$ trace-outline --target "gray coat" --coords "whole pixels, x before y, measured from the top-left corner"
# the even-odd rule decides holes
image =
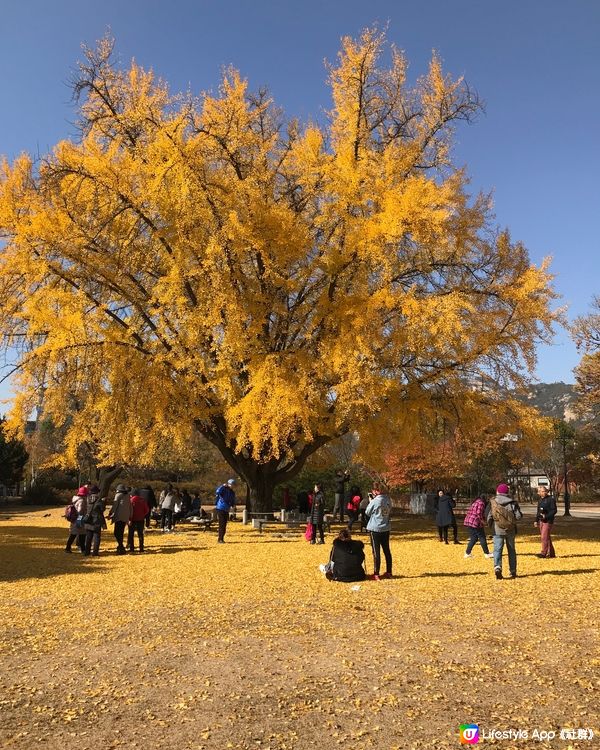
[[[523,516],[517,501],[506,495],[496,495],[495,500],[498,504],[509,508],[513,513],[516,521],[520,520]],[[492,525],[494,530],[494,535],[502,536],[515,535],[517,530],[516,523],[513,529],[506,529],[502,528],[493,520],[492,507],[491,501],[487,510],[487,520],[488,524]]]
[[[129,494],[125,492],[117,492],[113,501],[111,509],[109,513],[109,518],[115,521],[119,521],[127,523],[130,519],[131,513],[131,503]]]

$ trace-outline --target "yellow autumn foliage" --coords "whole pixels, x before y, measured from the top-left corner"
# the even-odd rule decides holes
[[[344,39],[337,64],[329,69],[333,103],[328,126],[284,124],[266,92],[252,93],[240,73],[227,69],[219,92],[199,98],[172,95],[165,84],[134,63],[127,72],[113,64],[109,39],[86,53],[75,88],[80,100],[80,139],[60,142],[39,164],[24,156],[2,167],[0,183],[0,318],[5,344],[20,351],[14,421],[19,424],[35,405],[66,429],[65,460],[73,460],[81,439],[97,444],[101,460],[150,463],[166,443],[179,444],[195,429],[211,441],[250,486],[270,496],[273,484],[297,472],[316,449],[352,429],[374,448],[385,445],[389,428],[409,430],[417,412],[430,413],[444,397],[459,406],[472,378],[482,374],[505,386],[516,382],[533,367],[535,342],[548,336],[553,318],[548,265],[532,266],[525,247],[490,229],[490,202],[486,196],[469,198],[466,174],[451,164],[452,126],[475,117],[480,103],[464,81],[446,75],[437,56],[413,89],[406,84],[406,60],[394,49],[389,69],[380,67],[386,39],[370,29],[358,40]]]

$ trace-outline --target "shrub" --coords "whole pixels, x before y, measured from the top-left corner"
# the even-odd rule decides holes
[[[30,486],[22,496],[22,503],[26,505],[56,505],[60,504],[61,499],[56,489],[48,485],[39,482]]]

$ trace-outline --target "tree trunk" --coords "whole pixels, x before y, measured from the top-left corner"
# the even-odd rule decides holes
[[[250,502],[251,512],[260,513],[271,512],[273,509],[273,496],[274,486],[264,482],[257,486],[250,486]]]
[[[196,423],[197,430],[217,448],[225,460],[232,468],[246,483],[249,489],[249,502],[253,513],[267,513],[273,510],[273,493],[276,486],[287,482],[298,474],[304,466],[308,457],[333,438],[329,436],[322,435],[315,437],[311,443],[303,446],[294,457],[283,461],[276,459],[271,459],[263,463],[247,457],[240,453],[235,452],[230,443],[225,439],[225,424],[223,419],[214,418],[214,422],[220,424],[211,426],[201,422]],[[237,501],[242,503],[242,488],[237,490]]]
[[[113,481],[123,470],[123,466],[118,466],[111,469],[100,468],[97,472],[97,482],[100,489],[100,497],[106,498],[110,489],[110,486]]]

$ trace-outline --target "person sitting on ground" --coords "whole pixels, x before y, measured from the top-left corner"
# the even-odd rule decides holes
[[[355,582],[365,580],[366,574],[363,565],[365,558],[363,541],[353,540],[348,529],[342,529],[333,543],[329,564],[320,567],[328,579],[343,582]]]
[[[186,515],[182,499],[181,493],[176,489],[176,496],[173,509],[172,520],[172,528],[174,529],[177,522],[181,521]]]
[[[187,516],[190,510],[192,502],[192,499],[187,489],[184,488],[181,493],[181,501],[183,517]]]
[[[192,517],[200,516],[201,510],[201,501],[198,490],[196,491],[193,496],[190,509],[189,516]]]

